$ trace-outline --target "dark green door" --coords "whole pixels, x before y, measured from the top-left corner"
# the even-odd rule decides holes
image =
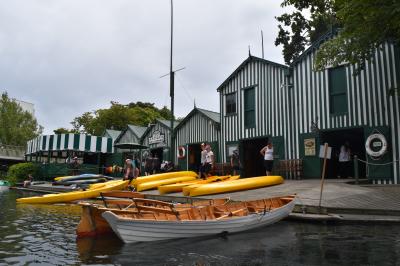
[[[274,152],[274,162],[273,173],[276,174],[274,173],[278,174],[277,169],[278,171],[279,162],[280,160],[284,160],[285,159],[285,155],[284,151],[285,151],[284,143],[284,139],[282,136],[278,136],[276,137],[272,137],[272,140]]]
[[[307,133],[305,134],[301,134],[299,138],[300,140],[299,147],[300,157],[303,161],[303,178],[321,178],[321,160],[319,157],[320,140],[318,134],[312,133]]]

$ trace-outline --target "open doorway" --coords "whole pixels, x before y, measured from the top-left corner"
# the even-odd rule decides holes
[[[352,129],[348,129],[336,130],[321,132],[321,143],[327,142],[332,149],[332,155],[330,160],[327,160],[326,177],[329,178],[337,178],[339,174],[339,164],[338,160],[341,146],[348,142],[351,153],[351,158],[355,155],[357,155],[359,159],[365,160],[364,132],[363,128],[356,128]],[[358,169],[360,177],[366,177],[366,171],[365,164],[359,163]],[[354,167],[352,158],[349,166],[349,173],[350,177],[354,177]]]
[[[264,176],[265,174],[264,163],[264,159],[260,152],[261,149],[268,144],[268,138],[260,138],[248,140],[244,140],[240,141],[240,152],[239,150],[242,166],[243,168],[242,173],[242,177],[247,177]]]
[[[192,171],[198,172],[201,161],[201,145],[199,144],[192,144],[188,145],[188,169]]]

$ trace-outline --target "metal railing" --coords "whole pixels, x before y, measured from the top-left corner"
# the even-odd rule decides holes
[[[3,159],[22,160],[24,160],[25,154],[25,148],[24,146],[20,146],[10,145],[0,144],[0,158]]]

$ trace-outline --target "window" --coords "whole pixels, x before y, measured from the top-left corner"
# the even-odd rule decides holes
[[[347,91],[346,72],[345,67],[341,66],[336,68],[329,69],[329,85],[330,107],[330,114],[342,114],[348,112],[347,95]]]
[[[255,126],[255,91],[254,86],[253,88],[245,89],[244,92],[244,124],[246,128],[256,127]]]
[[[236,93],[226,94],[226,115],[236,114]]]

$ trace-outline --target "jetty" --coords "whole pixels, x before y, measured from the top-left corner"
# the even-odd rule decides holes
[[[182,193],[174,193],[160,196],[157,190],[152,190],[143,192],[146,198],[174,202],[180,202],[182,203],[205,199],[228,198],[233,201],[255,200],[256,199],[274,197],[291,194],[297,194],[297,201],[293,212],[289,218],[315,222],[319,221],[354,222],[360,223],[371,222],[393,222],[400,223],[400,185],[355,185],[354,180],[348,179],[329,179],[325,180],[321,201],[321,205],[319,205],[320,199],[320,180],[312,179],[304,179],[302,180],[286,180],[284,184],[274,186],[223,194],[209,195],[197,197],[187,197],[182,195]],[[67,187],[61,188],[46,183],[31,186],[28,188],[15,188],[20,190],[43,193],[52,193],[65,192],[69,190]]]

